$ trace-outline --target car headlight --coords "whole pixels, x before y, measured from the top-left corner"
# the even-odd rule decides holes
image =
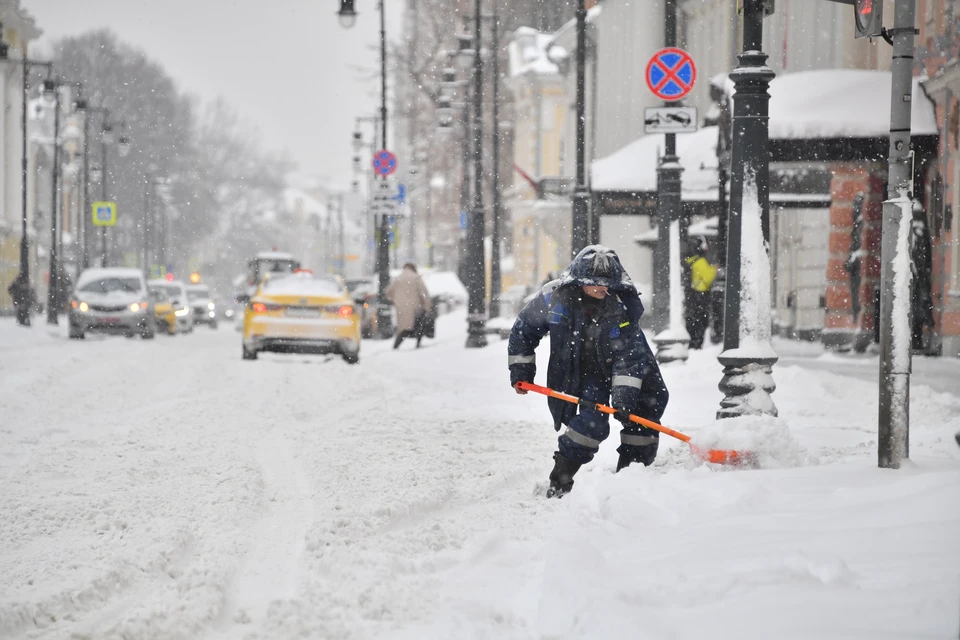
[[[189,308],[183,308],[175,311],[175,315],[179,317],[181,317],[185,316],[189,314],[190,310]]]
[[[138,303],[133,303],[129,305],[129,309],[130,311],[135,313],[140,311],[140,304]]]
[[[73,309],[77,309],[81,312],[87,312],[89,309],[88,303],[84,302],[75,300],[71,302],[71,306]]]
[[[215,305],[212,301],[207,304],[207,308],[212,311],[213,310],[215,309]]]

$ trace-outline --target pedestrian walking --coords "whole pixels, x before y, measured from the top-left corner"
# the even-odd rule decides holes
[[[689,348],[699,349],[703,347],[705,332],[710,323],[710,291],[718,270],[717,266],[710,263],[707,258],[708,244],[703,235],[689,240],[689,255],[686,259],[686,263],[690,270],[690,284],[687,290],[685,318],[687,331],[690,336]]]
[[[35,293],[27,279],[21,271],[8,288],[15,310],[18,324],[25,326],[30,326],[30,317],[35,300]]]
[[[390,284],[386,289],[385,293],[395,307],[397,315],[397,324],[393,349],[397,349],[406,337],[416,337],[418,349],[424,334],[425,327],[432,309],[431,301],[425,285],[413,263],[407,263],[400,274]]]
[[[528,392],[515,388],[518,381],[533,382],[536,371],[535,349],[546,334],[550,333],[550,357],[547,372],[547,385],[557,391],[602,404],[658,422],[666,407],[668,396],[659,368],[639,324],[643,309],[638,293],[615,252],[605,246],[593,245],[583,249],[557,279],[546,284],[519,314],[509,338],[508,359],[511,385],[522,395]],[[565,424],[567,429],[559,436],[547,497],[559,497],[571,490],[574,476],[583,464],[590,462],[609,433],[608,415],[595,410],[550,398],[548,403],[557,432]],[[625,420],[621,433],[617,472],[636,461],[649,466],[656,458],[659,443],[658,432]]]

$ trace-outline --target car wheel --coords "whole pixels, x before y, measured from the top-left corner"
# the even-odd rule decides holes
[[[257,360],[258,355],[256,351],[247,349],[245,345],[242,348],[242,359],[247,360]]]
[[[346,363],[351,364],[357,364],[359,361],[359,353],[354,353],[350,354],[343,354],[343,359]]]
[[[216,330],[218,327],[218,323],[216,322],[211,322],[210,325],[209,325],[212,330]]]
[[[68,334],[69,339],[85,339],[85,334],[81,329],[70,326]]]

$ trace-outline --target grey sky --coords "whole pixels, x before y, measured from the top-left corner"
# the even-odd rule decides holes
[[[305,173],[333,180],[336,186],[345,187],[350,183],[351,135],[355,115],[373,113],[378,106],[379,83],[372,75],[378,70],[378,17],[375,0],[357,0],[358,22],[350,31],[340,28],[336,15],[338,0],[31,0],[22,0],[22,4],[35,16],[46,40],[109,26],[127,43],[141,47],[187,90],[204,98],[223,96],[248,120],[256,125],[265,147],[287,150]],[[388,0],[388,39],[398,41],[402,0]]]

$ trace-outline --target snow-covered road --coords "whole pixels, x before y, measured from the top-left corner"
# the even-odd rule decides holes
[[[76,343],[42,325],[28,331],[0,322],[0,638],[702,638],[957,638],[960,616],[960,452],[951,435],[960,429],[960,397],[921,386],[913,388],[912,459],[898,472],[875,469],[876,386],[865,381],[792,366],[775,367],[777,405],[803,451],[793,467],[732,472],[694,465],[682,443],[664,441],[657,465],[613,474],[617,431],[562,502],[539,498],[556,443],[542,398],[515,396],[508,387],[504,342],[470,352],[463,348],[464,318],[459,314],[440,318],[438,338],[419,351],[366,341],[359,366],[334,358],[268,355],[255,362],[240,361],[239,334],[230,328],[150,341],[95,337]],[[664,422],[691,433],[711,421],[720,399],[715,351],[664,369],[673,397]]]

